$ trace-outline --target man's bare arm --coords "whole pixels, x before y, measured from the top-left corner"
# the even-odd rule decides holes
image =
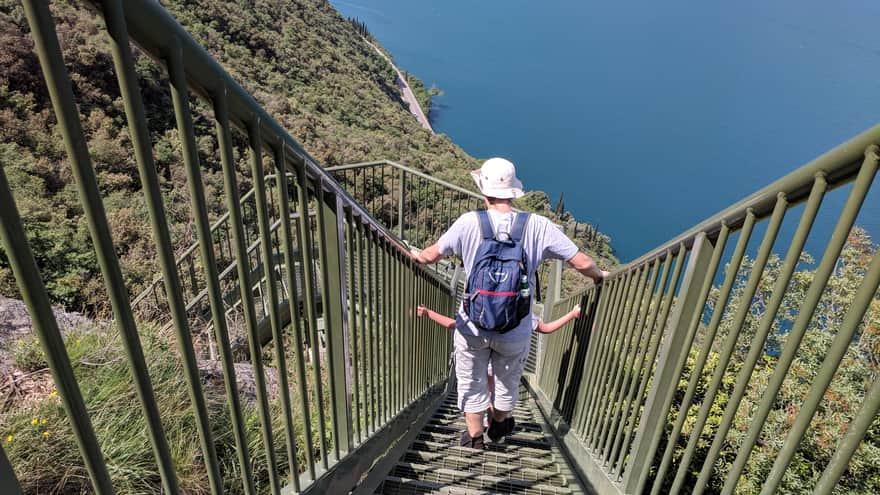
[[[609,275],[609,271],[601,270],[592,258],[581,252],[579,252],[566,262],[571,266],[585,276],[590,278],[597,282],[599,282]]]
[[[414,261],[420,264],[431,264],[436,262],[444,256],[440,252],[439,244],[435,243],[418,253],[411,252],[411,256]]]

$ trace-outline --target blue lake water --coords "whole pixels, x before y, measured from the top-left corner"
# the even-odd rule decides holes
[[[566,208],[610,235],[621,261],[630,260],[880,121],[880,4],[874,0],[821,1],[817,0],[746,0],[738,2],[648,1],[607,3],[566,0],[413,1],[409,0],[330,0],[343,15],[360,18],[401,67],[445,91],[432,112],[432,125],[476,157],[504,156],[513,160],[527,188],[547,191],[553,201],[564,191]],[[819,256],[847,191],[843,189],[825,201],[830,213],[818,218],[808,249]],[[875,186],[857,223],[880,238],[880,186]]]

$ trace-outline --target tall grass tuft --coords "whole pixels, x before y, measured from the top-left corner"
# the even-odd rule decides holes
[[[132,382],[131,375],[115,328],[83,328],[65,335],[66,345],[114,486],[119,494],[154,494],[161,492],[161,484],[146,430],[146,426]],[[90,493],[92,489],[58,393],[49,378],[44,378],[43,387],[34,387],[28,396],[8,401],[0,414],[0,440],[26,493]],[[159,338],[157,329],[143,324],[140,329],[142,342],[156,399],[182,491],[191,494],[208,493],[207,475],[179,354],[175,348]],[[241,493],[241,478],[227,404],[221,387],[204,387],[210,423],[224,481],[226,493]],[[256,405],[243,398],[242,403],[254,476],[260,493],[268,491],[268,469]],[[17,368],[49,377],[37,338],[29,337],[16,342],[11,349]],[[289,477],[289,460],[286,455],[280,402],[271,402],[277,469],[283,480]],[[296,424],[297,443],[302,443],[302,424]],[[304,465],[303,453],[298,451],[300,467]]]

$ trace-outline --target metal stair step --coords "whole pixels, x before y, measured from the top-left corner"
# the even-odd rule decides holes
[[[485,490],[477,490],[460,487],[448,486],[438,483],[411,479],[394,476],[387,476],[377,489],[376,494],[390,495],[407,494],[465,495],[489,495],[493,493]]]
[[[513,414],[514,419],[518,422],[536,422],[536,418],[532,412],[525,409],[527,405],[518,405]],[[449,407],[441,406],[438,410],[435,416],[447,417],[451,418],[462,417],[461,413],[457,407]]]
[[[510,437],[505,440],[505,443],[498,443],[490,442],[485,445],[488,450],[504,452],[517,452],[530,455],[543,456],[551,454],[549,443],[545,442],[537,442]],[[426,431],[421,431],[418,436],[418,439],[443,444],[446,448],[459,445],[460,438],[459,434],[452,435]]]
[[[431,452],[408,450],[402,461],[415,464],[428,464],[432,466],[470,472],[485,475],[496,476],[557,486],[567,486],[567,480],[557,470],[553,471],[544,470],[492,461],[483,457],[473,456],[464,457],[455,455],[451,452]],[[467,456],[466,452],[459,452]]]
[[[507,465],[526,467],[547,471],[554,471],[559,472],[556,455],[551,452],[543,452],[539,456],[525,448],[523,453],[519,450],[507,447],[509,451],[495,450],[491,447],[487,450],[477,450],[455,445],[451,446],[436,442],[417,440],[410,446],[411,450],[435,453],[445,452],[449,455],[468,458],[482,459],[487,462],[494,462]],[[507,446],[497,445],[502,448]]]
[[[487,441],[485,450],[459,446],[461,435],[466,428],[465,421],[455,402],[454,394],[441,404],[404,452],[393,469],[386,474],[378,493],[395,494],[459,494],[463,495],[486,494],[561,494],[582,495],[584,491],[580,481],[573,473],[551,432],[546,427],[543,416],[530,394],[524,390],[513,413],[517,423],[515,431],[500,442]]]
[[[464,429],[465,423],[463,419],[459,417],[452,418],[445,416],[433,416],[429,422],[431,424],[442,426],[454,426],[460,429]],[[532,421],[522,422],[516,421],[516,429],[535,432],[541,432],[543,430],[540,424]]]
[[[571,490],[566,487],[555,486],[538,482],[525,481],[496,476],[478,474],[456,470],[403,462],[399,462],[391,474],[398,477],[440,483],[446,486],[462,486],[466,488],[480,490],[487,490],[491,492],[532,495],[571,494]]]
[[[501,442],[502,443],[527,447],[544,450],[548,450],[552,447],[546,436],[542,433],[523,431],[516,431],[512,434],[505,437]],[[443,438],[457,442],[460,438],[463,429],[429,424],[423,428],[422,432],[429,434],[439,439]],[[491,444],[497,442],[487,442]]]
[[[546,436],[539,426],[536,432],[534,429],[528,429],[517,427],[511,435],[507,436],[507,439],[516,438],[520,439],[524,441],[529,441],[543,443],[547,443]],[[464,429],[464,424],[458,425],[450,425],[438,424],[431,422],[426,425],[423,429],[425,431],[447,435],[460,436]]]

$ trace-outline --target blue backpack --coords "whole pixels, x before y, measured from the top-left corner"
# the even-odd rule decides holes
[[[527,262],[521,239],[530,214],[522,212],[517,214],[509,235],[502,234],[506,239],[496,238],[487,211],[477,211],[483,238],[476,254],[474,263],[468,278],[463,302],[464,312],[475,326],[482,330],[494,331],[504,333],[516,327],[531,312],[531,297],[529,289]]]

